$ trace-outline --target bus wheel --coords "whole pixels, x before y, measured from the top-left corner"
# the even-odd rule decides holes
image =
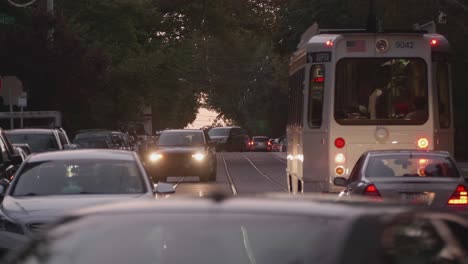
[[[303,185],[301,180],[298,180],[298,193],[302,193],[303,191]]]
[[[288,177],[287,181],[288,179],[288,188],[290,193],[294,192],[293,191],[292,183],[292,179],[291,175],[288,174],[287,179]]]

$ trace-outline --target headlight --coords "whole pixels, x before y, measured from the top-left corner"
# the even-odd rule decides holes
[[[156,162],[163,158],[162,154],[158,153],[151,153],[149,157],[149,160],[152,162]]]
[[[204,160],[204,159],[206,155],[202,153],[195,153],[197,154],[193,154],[192,156],[195,160],[200,161]]]
[[[17,234],[24,235],[24,234],[23,230],[21,226],[4,218],[0,216],[0,231],[15,233]]]

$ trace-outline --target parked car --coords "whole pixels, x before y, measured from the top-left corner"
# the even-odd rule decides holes
[[[462,174],[457,168],[455,162],[448,152],[417,150],[379,150],[364,153],[354,167],[348,179],[338,176],[334,180],[335,185],[344,186],[344,190],[339,194],[343,196],[351,196],[360,195],[369,196],[379,200],[393,199],[415,204],[416,203],[438,208],[447,208],[452,210],[468,212],[468,185]]]
[[[51,128],[27,128],[25,129],[18,129],[8,130],[5,132],[9,140],[14,144],[27,144],[30,148],[33,153],[37,153],[51,151],[64,150],[75,149],[78,147],[74,144],[71,144],[66,134],[63,129]]]
[[[269,138],[265,136],[253,136],[250,145],[250,151],[268,151],[268,144]]]
[[[248,136],[245,130],[239,127],[214,127],[209,130],[208,133],[210,137],[216,144],[216,151],[246,151],[247,149],[245,141]]]
[[[11,179],[12,177],[23,161],[23,159],[15,149],[11,143],[6,135],[4,130],[0,128],[0,155],[1,153],[0,160],[0,179]]]
[[[216,152],[202,130],[188,129],[181,129],[179,130],[166,130],[160,133],[154,148],[151,152],[146,163],[151,176],[154,182],[165,181],[171,176],[198,176],[201,181],[216,181],[217,165]]]
[[[346,263],[352,264],[371,263],[466,263],[468,222],[463,218],[448,214],[427,212],[407,207],[363,202],[336,202],[332,200],[291,197],[244,197],[224,198],[217,195],[206,199],[166,199],[150,202],[133,202],[100,206],[83,209],[69,214],[42,236],[32,241],[24,248],[6,260],[6,264],[59,263],[87,263],[112,264],[143,263],[253,263],[264,264],[309,263],[331,264]]]
[[[153,187],[140,161],[135,153],[126,151],[110,150],[74,150],[42,153],[29,156],[20,168],[9,186],[0,185],[0,196],[2,200],[0,208],[0,252],[6,251],[17,248],[31,237],[39,232],[49,223],[55,221],[66,212],[72,210],[92,205],[137,199],[154,199]]]

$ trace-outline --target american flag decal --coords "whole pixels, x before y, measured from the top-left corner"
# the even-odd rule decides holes
[[[365,52],[366,50],[366,44],[365,40],[347,40],[346,43],[347,52]]]

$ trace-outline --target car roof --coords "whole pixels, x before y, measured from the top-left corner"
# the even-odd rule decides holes
[[[278,195],[249,196],[231,196],[221,199],[211,197],[195,199],[192,197],[174,197],[153,201],[133,201],[86,208],[73,212],[72,216],[101,215],[126,214],[135,215],[139,213],[147,214],[174,213],[205,213],[209,214],[226,213],[266,214],[291,215],[320,215],[341,218],[350,218],[359,217],[363,215],[375,215],[396,214],[410,212],[417,210],[415,208],[403,205],[379,203],[378,205],[367,200],[357,200],[343,199],[343,202],[339,202],[336,195],[328,197],[303,197],[287,195]]]
[[[121,150],[97,149],[84,149],[80,150],[72,150],[56,151],[39,153],[31,156],[28,160],[28,162],[38,162],[56,160],[78,160],[76,159],[88,160],[92,159],[99,160],[114,160],[131,161],[135,159],[133,152]]]
[[[396,154],[394,155],[405,154],[420,154],[433,155],[450,156],[450,153],[446,151],[423,150],[413,149],[396,149],[394,150],[371,150],[364,153],[364,154],[375,155],[383,154],[387,155]]]
[[[203,131],[198,129],[169,129],[171,130],[167,130],[161,131],[161,133],[176,132],[196,132],[203,133]]]
[[[4,131],[8,134],[50,134],[55,133],[53,132],[58,130],[53,128],[49,129],[43,128],[28,128],[24,129],[18,129],[6,130]]]

